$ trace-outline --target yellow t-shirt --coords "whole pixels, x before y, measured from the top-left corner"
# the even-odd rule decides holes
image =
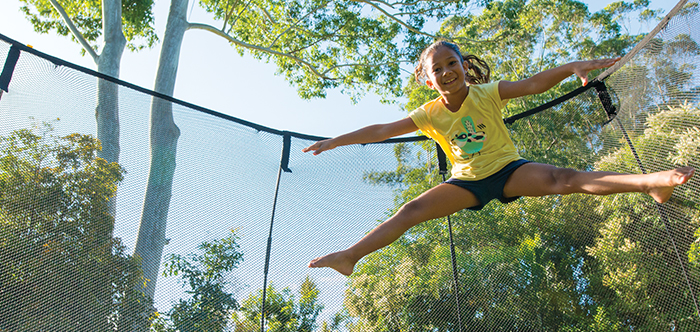
[[[501,100],[498,89],[498,82],[474,85],[470,85],[468,95],[457,112],[452,112],[445,107],[440,98],[428,102],[410,113],[409,116],[421,131],[439,143],[452,163],[452,177],[463,180],[478,180],[483,179],[495,173],[509,163],[521,158],[517,152],[503,121],[501,109],[507,104],[508,100]]]

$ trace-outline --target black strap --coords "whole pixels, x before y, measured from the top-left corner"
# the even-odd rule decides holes
[[[439,169],[439,174],[440,174],[444,175],[448,173],[447,167],[446,156],[445,152],[442,149],[440,145],[436,141],[436,148],[438,161]]]
[[[605,125],[612,121],[617,115],[617,108],[613,105],[612,100],[607,90],[606,85],[602,82],[601,82],[595,86],[596,92],[598,96],[600,101],[604,108],[608,116],[608,120],[602,124]]]
[[[2,73],[0,73],[0,90],[7,92],[9,92],[8,88],[16,65],[19,58],[20,52],[19,48],[15,45],[11,45]]]
[[[284,172],[288,172],[291,173],[292,171],[289,167],[289,163],[291,144],[291,133],[287,131],[283,132],[283,148],[281,162],[280,166]]]

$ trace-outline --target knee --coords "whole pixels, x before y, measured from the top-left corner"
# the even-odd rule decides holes
[[[572,169],[566,168],[556,168],[551,171],[548,181],[551,189],[552,188],[553,192],[557,194],[568,194],[573,192],[574,184],[574,180],[576,175],[578,171]]]
[[[403,205],[396,214],[403,222],[407,224],[406,226],[411,227],[421,222],[425,219],[424,215],[426,214],[426,204],[420,200],[415,199],[408,202]]]
[[[424,209],[424,204],[419,200],[415,199],[406,203],[399,209],[398,213],[412,215],[416,215],[421,213]]]

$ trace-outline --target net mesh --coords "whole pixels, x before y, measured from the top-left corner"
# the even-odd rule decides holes
[[[7,93],[0,96],[0,233],[0,331],[104,331],[109,330],[258,331],[291,331],[700,331],[698,306],[700,202],[698,176],[676,190],[670,201],[660,206],[643,193],[602,196],[575,195],[523,198],[506,205],[494,201],[478,212],[465,210],[452,215],[458,291],[455,291],[447,220],[434,220],[417,225],[393,244],[362,259],[349,279],[329,269],[307,269],[306,264],[314,257],[347,248],[408,201],[441,181],[434,142],[411,139],[341,147],[316,156],[300,152],[316,138],[267,128],[171,99],[173,120],[179,130],[174,171],[157,277],[145,277],[136,250],[139,234],[158,231],[139,227],[152,211],[144,208],[151,164],[149,127],[153,93],[118,81],[120,168],[93,158],[99,76],[25,48],[19,58]],[[563,167],[631,173],[649,173],[686,165],[698,168],[700,159],[700,115],[698,93],[698,3],[690,1],[604,81],[618,113],[611,123],[594,90],[510,125],[513,140],[524,158]],[[288,172],[280,169],[286,135],[290,136]],[[4,63],[12,43],[0,41],[0,63]],[[265,316],[261,317],[265,287]],[[150,299],[148,287],[156,289]]]

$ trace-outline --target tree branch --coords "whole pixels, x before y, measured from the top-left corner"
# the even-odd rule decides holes
[[[97,55],[80,31],[79,31],[65,11],[63,7],[55,0],[49,0],[54,7],[62,18],[80,44],[93,59],[94,62],[97,63],[99,59],[99,55]]]
[[[230,18],[236,7],[236,5],[235,3],[239,1],[234,0],[234,4],[231,5],[230,10],[226,11],[226,13],[224,16],[222,29],[220,30],[225,31],[226,29],[226,25]],[[230,0],[227,2],[227,6],[232,3],[231,2]]]
[[[234,29],[232,28],[236,25],[238,18],[240,18],[244,11],[246,11],[252,2],[252,0],[249,0],[246,4],[236,16],[236,19],[231,22],[230,27],[230,29]]]
[[[297,62],[308,68],[313,74],[322,79],[329,80],[337,80],[334,78],[328,77],[318,71],[317,68],[307,61],[287,53],[281,52],[265,47],[263,47],[247,43],[234,38],[222,31],[210,25],[197,23],[189,23],[187,30],[192,29],[199,29],[211,32],[224,38],[234,44],[246,48],[263,52],[270,54],[288,58]]]
[[[420,35],[426,36],[431,38],[436,39],[444,38],[452,40],[456,40],[456,39],[474,43],[480,42],[475,40],[463,37],[447,37],[434,35],[424,32],[413,27],[401,20],[396,17],[395,15],[391,14],[376,4],[371,1],[367,0],[352,0],[360,3],[364,3],[378,10],[386,16],[391,19],[403,26],[410,31]]]
[[[276,36],[276,38],[270,43],[269,47],[273,47],[276,42],[285,34],[292,29],[297,27],[299,22],[304,20],[310,15],[320,9],[325,7],[330,1],[326,1],[326,2],[309,11],[307,14],[300,18],[295,22],[290,24],[290,26],[282,32]],[[265,13],[267,14],[266,10]]]
[[[378,67],[386,65],[391,65],[396,63],[397,62],[410,63],[410,61],[406,60],[403,61],[399,60],[394,62],[380,63],[375,64],[357,63],[351,63],[336,65],[329,68],[323,72],[324,75],[332,70],[344,67]]]
[[[265,15],[271,23],[275,24],[279,24],[277,22],[264,7],[260,6],[260,8]]]

